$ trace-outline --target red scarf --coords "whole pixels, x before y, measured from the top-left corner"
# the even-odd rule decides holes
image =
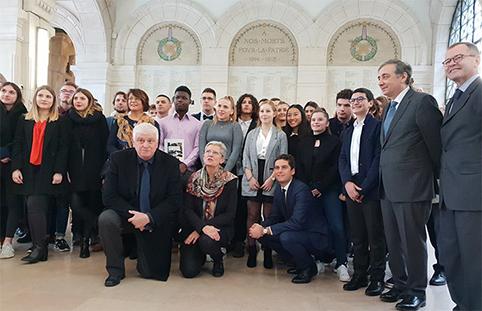
[[[35,165],[41,165],[42,161],[43,146],[47,121],[45,120],[46,121],[36,122],[34,125],[33,132],[32,147],[30,155],[30,164]]]

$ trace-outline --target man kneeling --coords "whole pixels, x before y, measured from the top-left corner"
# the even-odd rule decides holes
[[[142,123],[136,126],[133,131],[133,141],[134,149],[128,149],[113,153],[110,159],[109,169],[106,175],[103,192],[103,199],[106,209],[99,217],[99,233],[106,257],[106,268],[109,275],[105,282],[106,288],[118,285],[125,275],[122,234],[129,233],[134,233],[137,245],[137,269],[141,277],[166,281],[169,275],[171,260],[171,247],[172,233],[176,222],[178,209],[182,200],[178,160],[158,150],[158,131],[152,124]]]
[[[295,173],[295,165],[293,155],[282,154],[276,159],[274,167],[275,177],[279,184],[276,186],[271,214],[262,224],[254,224],[249,230],[250,237],[259,240],[263,246],[274,249],[283,259],[296,263],[296,276],[292,279],[292,283],[309,283],[318,272],[313,258],[323,258],[328,252],[328,243],[326,222],[321,207],[315,205],[311,192],[308,186],[293,177]]]

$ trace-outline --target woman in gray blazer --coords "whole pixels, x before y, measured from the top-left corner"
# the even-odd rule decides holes
[[[273,102],[268,100],[260,104],[259,111],[259,119],[258,126],[247,134],[243,155],[243,163],[244,175],[242,179],[242,194],[247,200],[248,215],[247,218],[247,228],[260,221],[262,207],[263,213],[263,217],[266,219],[270,213],[272,205],[275,179],[273,170],[275,159],[281,154],[287,153],[287,138],[285,133],[280,129],[274,125],[273,120],[275,116],[275,107]],[[248,254],[247,267],[256,267],[256,253],[257,255],[256,241],[248,237]],[[269,269],[273,266],[271,253],[271,249],[264,248],[264,267]]]

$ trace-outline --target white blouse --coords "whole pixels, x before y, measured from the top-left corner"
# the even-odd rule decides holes
[[[263,134],[262,130],[261,129],[257,138],[256,145],[257,155],[258,159],[262,159],[263,161],[266,157],[266,154],[269,143],[270,140],[272,135],[273,127],[271,127],[266,137]]]

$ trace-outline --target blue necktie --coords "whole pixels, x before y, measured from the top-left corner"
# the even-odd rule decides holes
[[[464,92],[457,88],[451,100],[451,104],[449,108],[449,115],[453,110],[454,112],[454,108],[458,102],[459,99],[463,93]]]
[[[150,175],[147,162],[143,162],[144,167],[141,179],[140,190],[139,206],[142,213],[145,213],[150,212],[151,208],[150,207],[150,202],[149,198],[150,190]]]
[[[386,136],[389,129],[394,116],[396,111],[396,106],[398,103],[394,101],[390,102],[389,110],[388,111],[383,125],[384,131],[384,135]]]

